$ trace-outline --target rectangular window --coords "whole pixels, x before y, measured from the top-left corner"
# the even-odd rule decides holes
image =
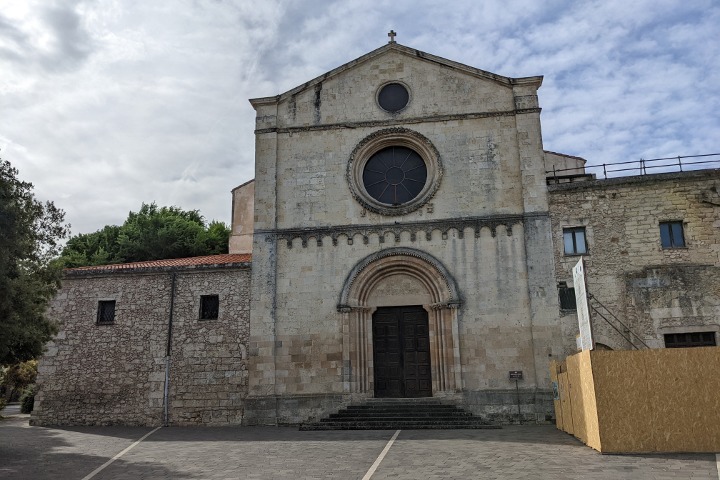
[[[689,347],[712,346],[716,346],[715,332],[693,332],[691,333],[681,333],[665,334],[664,336],[666,348],[680,348]]]
[[[682,221],[673,221],[669,222],[660,222],[660,231],[662,248],[667,249],[685,247],[683,225]]]
[[[97,325],[105,325],[114,324],[115,316],[115,300],[102,300],[98,302],[97,319]]]
[[[200,320],[213,320],[218,318],[219,308],[219,295],[202,295],[200,298]]]
[[[561,310],[577,310],[576,304],[575,291],[572,287],[568,288],[566,282],[559,282],[558,287],[560,306]]]
[[[567,228],[563,229],[563,233],[564,251],[565,255],[573,255],[586,254],[587,252],[586,240],[584,227],[577,227],[575,228]]]

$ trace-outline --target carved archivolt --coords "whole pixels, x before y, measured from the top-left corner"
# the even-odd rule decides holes
[[[427,289],[432,298],[434,307],[443,306],[456,308],[461,302],[456,282],[441,262],[425,252],[411,248],[398,247],[386,249],[368,256],[356,264],[347,276],[340,294],[338,306],[338,311],[343,311],[349,308],[364,308],[368,303],[368,296],[373,290],[377,283],[388,276],[402,274],[418,279]]]

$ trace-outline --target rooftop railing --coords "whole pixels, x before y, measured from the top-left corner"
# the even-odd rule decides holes
[[[613,177],[632,175],[642,175],[658,173],[679,172],[697,170],[720,168],[720,153],[668,157],[621,162],[596,165],[588,165],[584,167],[585,175],[576,173],[583,169],[576,167],[560,169],[554,169],[546,172],[549,178],[555,178],[582,177],[588,174],[602,175],[605,179]]]

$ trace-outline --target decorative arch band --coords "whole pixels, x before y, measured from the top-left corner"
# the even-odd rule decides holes
[[[366,307],[368,289],[384,276],[400,273],[404,273],[414,276],[424,283],[433,297],[433,308],[457,308],[462,304],[456,281],[447,269],[438,259],[427,253],[416,249],[403,247],[397,247],[383,250],[370,255],[359,261],[352,269],[346,278],[339,296],[338,311],[345,312],[355,309],[361,309]]]

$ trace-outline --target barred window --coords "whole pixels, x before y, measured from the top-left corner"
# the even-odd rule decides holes
[[[689,347],[712,346],[716,346],[715,332],[693,332],[689,333],[681,333],[665,334],[664,337],[666,348],[680,348]]]
[[[219,310],[219,295],[202,295],[200,298],[200,320],[213,320],[218,318]]]
[[[115,300],[102,300],[98,302],[97,317],[97,325],[107,325],[114,324],[115,316]]]
[[[576,302],[575,291],[573,287],[567,287],[566,282],[559,282],[558,287],[560,306],[561,310],[577,310]]]

